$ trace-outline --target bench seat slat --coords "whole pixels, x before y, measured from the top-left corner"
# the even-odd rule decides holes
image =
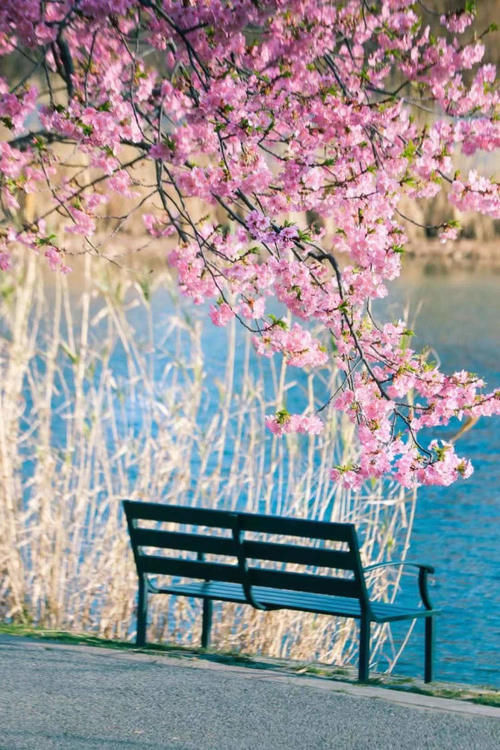
[[[343,616],[359,619],[361,615],[361,609],[359,600],[342,597],[313,594],[255,586],[252,591],[256,599],[262,604],[301,611],[313,612],[319,614]],[[245,594],[241,585],[211,581],[207,583],[180,583],[160,588],[161,593],[199,598],[211,598],[222,601],[241,603],[246,603]],[[431,610],[412,608],[405,608],[391,604],[375,602],[371,604],[374,622],[384,622],[425,617],[438,614],[438,610]]]

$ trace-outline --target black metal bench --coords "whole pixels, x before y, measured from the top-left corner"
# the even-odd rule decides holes
[[[146,638],[148,592],[203,598],[202,647],[208,647],[210,637],[213,600],[247,603],[259,610],[287,609],[359,619],[359,681],[368,681],[370,646],[370,624],[425,618],[425,682],[433,680],[434,616],[439,612],[432,607],[427,588],[427,574],[435,572],[431,566],[417,563],[385,563],[362,568],[357,535],[354,524],[312,521],[302,519],[123,500],[139,581],[137,620],[137,646],[145,646]],[[411,608],[370,600],[365,579],[366,572],[385,565],[416,565],[423,608]],[[330,575],[284,570],[284,564],[330,569]],[[165,575],[174,577],[168,585],[158,587],[149,579],[150,575]],[[196,527],[192,532],[172,530],[173,524]],[[255,537],[262,534],[277,536],[279,541],[263,541]],[[147,528],[144,523],[151,521],[169,525],[163,528]],[[282,537],[292,537],[294,542],[284,541]],[[196,557],[189,559],[186,553],[196,553]],[[168,557],[159,551],[171,550]],[[280,562],[281,568],[268,566]],[[207,561],[206,555],[217,557]],[[319,546],[310,546],[313,539]]]

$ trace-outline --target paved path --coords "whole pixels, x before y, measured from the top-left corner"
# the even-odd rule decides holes
[[[383,748],[398,750],[498,750],[500,746],[500,709],[370,687],[365,687],[302,676],[288,676],[271,671],[229,666],[200,659],[180,659],[162,655],[58,644],[0,635],[0,750],[111,750],[167,748],[174,750],[377,750]]]

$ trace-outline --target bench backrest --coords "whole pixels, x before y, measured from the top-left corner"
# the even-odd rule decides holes
[[[168,575],[205,580],[233,582],[248,586],[261,586],[359,599],[363,605],[368,603],[355,526],[351,524],[316,521],[286,517],[123,500],[133,550],[139,575],[145,574]],[[329,574],[293,571],[263,566],[263,562],[331,569]],[[261,534],[282,537],[293,537],[293,541],[264,541],[247,536]],[[143,521],[151,521],[168,524],[170,528],[145,528]],[[171,530],[173,524],[196,527],[195,531]],[[197,559],[188,559],[179,552],[197,553]],[[332,543],[342,543],[342,549],[332,548]],[[170,555],[157,554],[161,550],[171,550]],[[216,561],[206,559],[206,555],[216,555]],[[322,546],[310,546],[310,539]],[[146,548],[152,548],[154,552],[145,552]]]

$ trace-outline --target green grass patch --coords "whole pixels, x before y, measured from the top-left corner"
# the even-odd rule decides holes
[[[469,698],[469,700],[475,703],[496,707],[500,707],[500,695],[499,691],[494,693],[482,693],[473,697]]]
[[[0,623],[0,634],[5,634],[15,636],[33,637],[38,639],[49,640],[70,645],[82,645],[109,648],[120,650],[128,650],[149,652],[153,650],[166,652],[179,651],[185,651],[189,654],[194,649],[178,646],[174,646],[162,644],[149,644],[144,647],[139,648],[132,642],[115,639],[108,639],[87,634],[74,633],[29,625],[17,624]]]

